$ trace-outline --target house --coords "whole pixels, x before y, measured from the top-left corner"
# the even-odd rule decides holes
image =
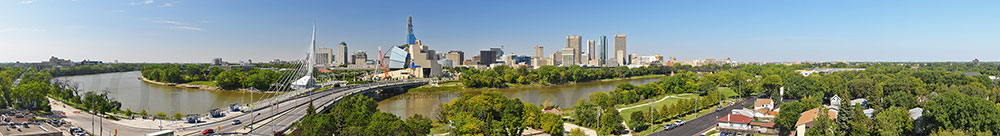
[[[754,131],[757,133],[769,135],[776,135],[778,134],[778,130],[774,127],[776,123],[772,122],[757,122],[755,121],[750,123],[751,126],[753,131]]]
[[[808,128],[814,126],[814,121],[820,114],[821,113],[820,108],[815,108],[806,111],[802,113],[801,114],[798,120],[795,125],[795,131],[797,136],[804,136]],[[823,108],[826,110],[825,113],[828,114],[829,119],[834,120],[837,116],[837,111],[835,110]]]
[[[828,100],[830,100],[830,104],[832,109],[839,109],[840,103],[842,102],[842,98],[841,98],[837,95],[835,95]]]
[[[719,130],[723,132],[749,133],[755,132],[754,131],[750,124],[753,119],[750,117],[739,114],[729,114],[717,120],[718,124],[717,125]]]
[[[763,108],[768,109],[774,109],[773,101],[770,99],[756,99],[754,105],[754,110]]]

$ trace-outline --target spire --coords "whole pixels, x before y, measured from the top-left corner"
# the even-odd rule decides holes
[[[414,45],[415,44],[417,39],[413,33],[412,16],[408,16],[407,34],[406,40],[405,43],[410,45]]]
[[[411,34],[413,33],[413,29],[411,28],[413,28],[412,21],[412,16],[408,16],[407,34]]]
[[[315,38],[316,30],[316,25],[314,24],[312,32],[312,39],[309,51],[309,55],[307,55],[307,61],[308,67],[307,65],[308,70],[307,71],[307,75],[312,75],[312,69],[315,64],[315,60],[316,54],[315,56],[316,42]]]

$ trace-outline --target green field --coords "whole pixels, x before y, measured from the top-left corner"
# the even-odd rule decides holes
[[[738,96],[738,94],[733,90],[728,87],[720,87],[719,86],[718,91],[720,91],[725,98],[729,98]]]
[[[665,105],[677,103],[679,100],[684,99],[690,99],[695,97],[697,95],[693,94],[681,94],[677,95],[671,95],[676,97],[666,99],[652,104],[641,106],[634,108],[622,110],[620,113],[624,119],[630,119],[631,115],[632,112],[639,111],[648,111],[651,105],[653,110],[657,110],[663,106],[661,105]],[[643,102],[638,104],[644,104],[649,102],[651,101],[647,101]],[[664,97],[658,97],[656,100],[662,99]],[[620,107],[618,108],[630,107],[632,106],[622,106],[624,107]]]

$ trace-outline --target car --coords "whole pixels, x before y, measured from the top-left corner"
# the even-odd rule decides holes
[[[214,132],[215,134],[214,129],[207,129],[201,132],[201,134],[205,135],[210,134],[214,134]]]
[[[717,107],[715,111],[719,111],[722,110],[722,107]]]
[[[232,121],[233,125],[236,125],[241,124],[241,121],[239,120],[234,120]]]
[[[683,125],[685,122],[682,120],[676,120],[674,124],[678,126]]]

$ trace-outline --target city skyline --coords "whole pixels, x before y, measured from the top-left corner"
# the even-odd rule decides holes
[[[564,36],[579,35],[584,40],[598,40],[599,36],[629,35],[627,54],[650,55],[658,54],[683,60],[718,58],[731,58],[736,61],[764,61],[779,62],[814,61],[966,61],[978,58],[983,61],[998,61],[999,56],[988,51],[1000,49],[1000,39],[990,37],[999,33],[1000,25],[991,23],[1000,20],[1000,13],[989,5],[998,5],[995,1],[953,2],[919,1],[902,3],[858,1],[764,3],[742,2],[671,2],[651,1],[613,2],[585,1],[568,3],[554,2],[474,2],[458,1],[445,4],[397,2],[310,2],[294,3],[270,2],[241,3],[234,1],[28,1],[0,2],[0,16],[8,17],[0,22],[0,41],[6,41],[0,47],[8,50],[0,56],[0,62],[40,62],[52,56],[78,61],[86,59],[110,62],[184,62],[207,63],[216,58],[262,62],[275,59],[290,60],[306,55],[309,31],[314,22],[322,35],[316,38],[318,47],[335,48],[340,41],[351,45],[349,53],[358,50],[376,52],[378,47],[398,46],[406,35],[406,16],[413,16],[414,29],[427,46],[439,51],[461,50],[474,57],[476,51],[503,46],[507,54],[514,53],[521,55],[533,54],[534,45],[550,47],[544,54],[551,54],[565,46]],[[607,9],[596,11],[577,10],[561,11],[567,9],[589,9]],[[406,10],[414,7],[437,10]],[[247,12],[245,7],[261,7]]]

